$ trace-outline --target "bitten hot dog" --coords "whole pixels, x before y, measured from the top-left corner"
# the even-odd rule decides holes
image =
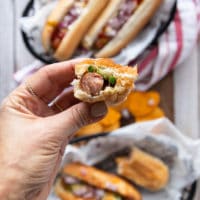
[[[111,57],[115,55],[130,42],[133,40],[150,20],[162,2],[162,0],[111,0],[107,7],[85,36],[82,43],[85,48],[94,50],[98,53],[94,56],[98,58],[103,57]]]
[[[43,45],[47,52],[53,52],[54,57],[58,60],[65,60],[72,56],[72,55],[79,44],[85,33],[105,6],[109,0],[100,0],[102,1],[96,0],[60,0],[55,8],[49,16],[43,30],[42,35],[42,41]]]
[[[58,179],[55,187],[55,191],[58,196],[63,200],[123,200],[121,199],[128,200],[140,200],[142,199],[140,194],[135,187],[131,185],[120,177],[110,174],[92,167],[77,163],[71,163],[65,167],[62,174],[62,178]]]
[[[127,95],[130,93],[134,86],[134,82],[137,77],[137,69],[128,66],[124,67],[115,63],[109,59],[88,59],[80,63],[75,66],[75,70],[76,78],[73,82],[74,88],[74,96],[79,99],[83,101],[91,103],[101,101],[106,101],[108,105],[117,104],[121,102],[126,99]]]

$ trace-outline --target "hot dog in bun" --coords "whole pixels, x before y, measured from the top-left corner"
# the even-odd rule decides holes
[[[55,187],[55,191],[58,196],[63,200],[120,200],[124,199],[131,200],[141,200],[141,196],[137,189],[124,180],[119,177],[97,169],[93,167],[88,166],[78,163],[72,163],[65,166],[64,171],[63,169],[62,177],[58,179]]]
[[[73,82],[74,88],[74,96],[82,101],[92,103],[100,101],[105,101],[109,105],[117,104],[125,100],[128,95],[134,87],[134,82],[137,77],[137,68],[134,68],[126,66],[122,66],[113,62],[112,60],[108,59],[88,59],[80,63],[75,66],[75,72],[76,78]]]
[[[50,14],[47,20],[42,33],[42,41],[43,45],[47,52],[53,53],[54,58],[61,61],[70,58],[79,44],[85,33],[96,18],[106,5],[109,0],[59,0],[56,6]]]
[[[89,30],[85,36],[82,43],[85,48],[90,49],[96,51],[95,57],[99,58],[102,57],[111,57],[115,55],[130,42],[133,40],[150,20],[157,10],[161,4],[163,0],[110,0],[109,4],[104,10],[99,18]]]

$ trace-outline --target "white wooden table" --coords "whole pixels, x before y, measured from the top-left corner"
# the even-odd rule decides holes
[[[18,20],[28,0],[1,0],[0,3],[0,70],[0,102],[15,86],[13,79],[13,73],[26,65],[31,63],[34,59],[26,49],[24,45],[20,34]],[[195,48],[187,60],[183,63],[177,69],[174,74],[174,82],[175,86],[174,95],[175,122],[178,128],[188,135],[194,138],[199,137],[200,107],[199,99],[200,91],[200,69],[197,67],[200,63],[200,58],[197,56],[200,55],[200,44],[199,47]],[[195,200],[200,200],[200,187],[199,188]]]

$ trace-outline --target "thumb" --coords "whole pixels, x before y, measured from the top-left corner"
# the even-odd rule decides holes
[[[79,130],[80,128],[84,126],[98,121],[101,119],[106,115],[107,111],[107,107],[105,103],[106,102],[99,102],[94,104],[90,104],[81,102],[82,103],[77,104],[66,110],[56,115],[52,116],[48,118],[48,122],[50,125],[54,130],[60,131],[54,134],[61,134],[64,136],[68,137]]]

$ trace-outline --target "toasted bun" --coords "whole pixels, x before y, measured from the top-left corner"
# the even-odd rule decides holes
[[[115,192],[125,197],[136,200],[141,200],[141,196],[139,192],[134,187],[124,180],[117,176],[105,172],[97,169],[93,167],[88,166],[78,163],[72,163],[70,164],[65,166],[63,172],[87,183],[98,188],[110,191]]]
[[[72,26],[68,31],[54,55],[54,57],[58,60],[62,61],[67,59],[70,58],[79,44],[81,40],[91,24],[93,23],[96,18],[102,10],[106,5],[109,0],[100,0],[102,1],[96,0],[89,0],[87,7],[83,13]]]
[[[51,46],[51,37],[56,27],[60,22],[71,7],[73,4],[73,0],[67,0],[69,1],[63,0],[59,0],[57,4],[55,8],[56,9],[53,9],[51,13],[47,19],[47,20],[42,32],[42,43],[44,47],[47,52],[50,50]]]
[[[113,61],[109,59],[105,59],[101,58],[103,59],[89,59],[84,61],[80,63],[75,66],[75,73],[77,77],[77,79],[73,81],[74,89],[74,96],[82,101],[92,103],[100,101],[104,101],[109,105],[117,104],[125,100],[129,93],[130,93],[134,86],[134,81],[136,80],[137,76],[137,68],[127,67],[129,66],[124,66],[124,67],[113,62]],[[93,96],[82,90],[80,79],[87,71],[89,65],[91,65],[97,68],[102,67],[105,69],[105,73],[108,75],[113,75],[116,79],[116,83],[114,87],[107,87],[103,90],[102,90],[98,96]]]
[[[106,5],[109,0],[89,0],[88,4],[84,11],[72,25],[71,25],[57,50],[55,51],[54,56],[57,60],[62,61],[67,59],[71,57],[81,40],[83,36],[89,27],[93,22],[101,11]],[[56,7],[52,12],[49,17],[43,31],[42,38],[43,44],[46,50],[49,51],[51,46],[51,37],[55,29],[58,24],[63,18],[67,12],[71,7],[72,6],[74,1],[72,0],[67,1],[65,0],[60,0]]]
[[[101,15],[94,24],[85,36],[82,43],[85,48],[87,49],[91,48],[93,44],[99,33],[107,22],[111,17],[114,12],[116,11],[120,4],[122,0],[110,0],[109,4],[107,6]]]
[[[61,198],[63,200],[82,200],[84,199],[73,195],[70,191],[66,190],[63,186],[60,179],[58,179],[55,185],[55,190],[54,188],[56,195],[57,193],[57,196]],[[91,199],[89,200],[94,200],[92,199]]]
[[[110,42],[95,55],[95,57],[99,58],[104,57],[111,57],[115,55],[121,51],[124,47],[128,45],[128,43],[135,39],[136,37],[150,20],[155,13],[157,9],[158,9],[162,2],[162,0],[143,0],[141,4],[138,8],[118,33]]]
[[[169,170],[165,163],[155,157],[152,156],[136,148],[133,149],[133,150],[130,158],[119,158],[117,159],[118,167],[118,173],[122,176],[123,176],[132,181],[138,185],[145,188],[146,189],[152,191],[157,191],[162,189],[167,185],[169,178]]]

